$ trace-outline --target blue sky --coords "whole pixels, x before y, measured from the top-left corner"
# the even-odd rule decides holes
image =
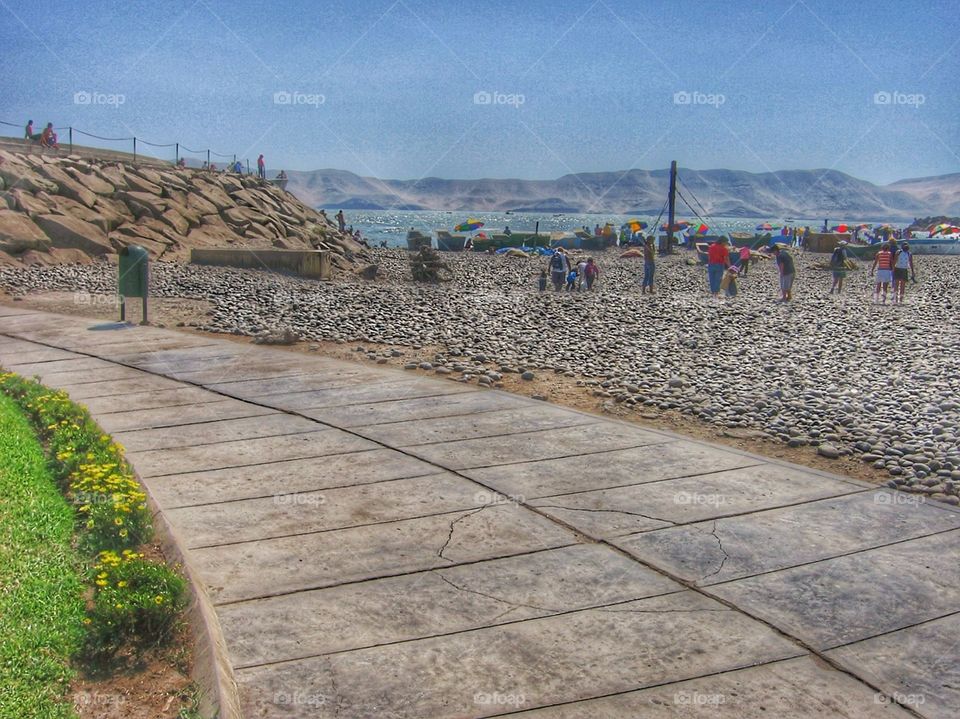
[[[388,178],[453,177],[553,178],[572,172],[664,168],[675,158],[684,167],[741,169],[758,172],[786,169],[834,168],[877,183],[960,171],[960,5],[954,0],[868,2],[860,0],[644,0],[353,0],[309,1],[194,0],[55,2],[44,0],[0,0],[2,121],[71,125],[107,137],[137,136],[158,143],[175,142],[255,159],[263,151],[271,169],[335,168]]]

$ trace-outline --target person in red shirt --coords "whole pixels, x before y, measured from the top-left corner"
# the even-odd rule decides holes
[[[871,268],[871,277],[876,271],[876,280],[874,292],[874,301],[879,300],[881,289],[882,287],[883,300],[881,302],[886,303],[889,286],[893,279],[893,255],[890,250],[888,242],[883,242],[880,249],[875,256],[873,264]]]
[[[729,251],[727,246],[728,242],[727,237],[721,237],[718,241],[711,244],[708,249],[708,263],[707,268],[710,291],[714,296],[718,296],[720,291],[720,285],[722,281],[724,273],[730,265]]]
[[[40,140],[41,146],[47,147],[58,148],[58,143],[56,133],[54,132],[52,123],[48,123],[41,135]]]
[[[260,154],[257,161],[258,171],[258,177],[261,179],[266,179],[265,172],[265,162],[264,155]]]

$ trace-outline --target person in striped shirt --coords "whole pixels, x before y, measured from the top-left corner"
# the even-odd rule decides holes
[[[876,272],[876,281],[874,291],[874,301],[879,300],[881,289],[883,297],[882,301],[885,305],[890,284],[893,279],[893,255],[890,250],[888,241],[881,244],[881,249],[876,253],[873,264],[871,268],[871,276]]]

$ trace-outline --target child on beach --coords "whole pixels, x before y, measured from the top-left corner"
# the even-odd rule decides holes
[[[577,291],[577,281],[578,275],[576,269],[571,269],[567,276],[567,283],[566,287],[568,291]]]
[[[542,292],[546,291],[547,285],[547,273],[545,269],[541,269],[540,275],[538,281],[539,291]]]

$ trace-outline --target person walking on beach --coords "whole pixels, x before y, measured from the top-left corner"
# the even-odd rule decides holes
[[[915,283],[916,278],[912,255],[908,244],[905,240],[901,245],[899,250],[894,257],[893,266],[893,299],[894,303],[903,304],[906,284],[909,275]]]
[[[538,287],[540,292],[545,292],[547,287],[548,280],[547,276],[547,272],[545,269],[541,269],[540,275],[538,279]]]
[[[875,256],[874,260],[870,273],[872,277],[876,272],[876,279],[873,296],[875,301],[879,300],[882,288],[883,299],[881,303],[886,304],[888,289],[893,279],[893,258],[888,242],[883,242],[880,249]]]
[[[344,232],[346,225],[345,217],[341,208],[335,216],[336,220],[337,220],[340,232]]]
[[[585,274],[587,262],[586,259],[581,259],[577,264],[575,269],[577,277],[577,289],[579,292],[582,288],[585,278]]]
[[[258,173],[258,177],[262,180],[266,180],[265,169],[265,159],[263,154],[260,154],[257,161]]]
[[[848,244],[845,240],[840,240],[831,257],[830,264],[833,280],[830,292],[831,295],[835,291],[840,294],[843,288],[843,283],[847,273],[847,262],[849,258],[846,248]]]
[[[794,259],[787,250],[787,245],[783,243],[775,243],[772,249],[776,258],[779,273],[781,296],[781,302],[788,302],[792,300],[792,290],[796,273]]]
[[[651,235],[644,241],[643,248],[644,270],[642,284],[642,294],[646,294],[648,288],[651,295],[655,293],[654,282],[656,256],[653,236]]]
[[[739,251],[739,275],[746,277],[751,258],[751,249],[747,246],[742,246]]]
[[[549,262],[552,283],[556,292],[561,291],[566,280],[570,267],[568,259],[564,253],[558,249],[553,255]]]
[[[594,283],[599,277],[600,272],[598,266],[592,257],[588,258],[583,270],[583,281],[585,282],[587,291],[592,289]]]
[[[709,245],[708,252],[708,263],[707,268],[710,291],[715,297],[719,295],[723,275],[730,263],[728,246],[728,239],[720,236],[719,240]]]

